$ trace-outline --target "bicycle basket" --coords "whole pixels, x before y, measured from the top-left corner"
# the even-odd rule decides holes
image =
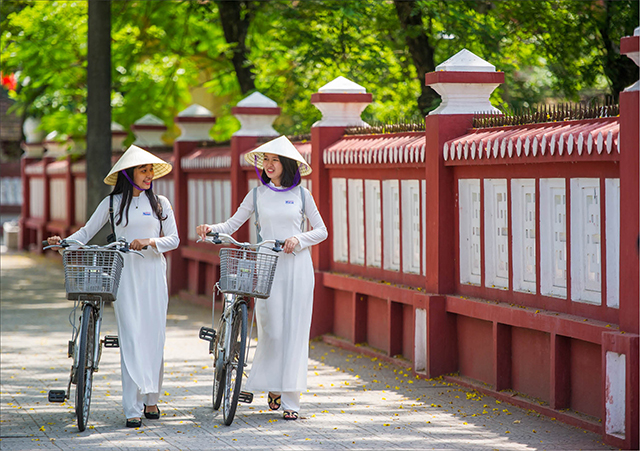
[[[247,250],[237,249],[225,248],[220,250],[220,279],[219,284],[221,292],[243,295],[258,298],[265,298],[269,297],[277,262],[278,256],[276,255]]]
[[[63,262],[65,273],[65,285],[68,300],[76,300],[81,295],[88,295],[101,296],[104,301],[114,301],[117,293],[121,274],[124,263],[123,257],[118,250],[99,250],[83,249],[81,250],[67,250],[63,252]]]

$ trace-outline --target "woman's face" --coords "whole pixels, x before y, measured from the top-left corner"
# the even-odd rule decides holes
[[[153,166],[151,163],[146,165],[142,165],[134,168],[133,177],[134,182],[137,186],[146,190],[151,187],[151,183],[153,179],[154,173]],[[137,190],[134,185],[134,192],[140,193],[141,191]]]
[[[267,153],[265,153],[263,160],[263,168],[267,175],[271,180],[275,186],[280,186],[280,182],[283,174],[283,167],[281,163],[278,155]]]

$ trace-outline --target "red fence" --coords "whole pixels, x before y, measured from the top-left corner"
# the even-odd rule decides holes
[[[372,98],[351,81],[337,89],[331,82],[311,98],[324,117],[311,129],[311,141],[295,143],[314,170],[304,182],[312,192],[329,231],[329,239],[312,249],[317,282],[311,335],[410,367],[415,374],[425,377],[443,376],[511,402],[603,434],[606,442],[629,449],[638,447],[638,309],[639,151],[637,90],[621,93],[620,117],[482,129],[471,129],[473,111],[487,105],[490,92],[502,81],[498,72],[446,72],[456,65],[449,63],[448,69],[427,75],[427,82],[443,95],[443,105],[426,118],[426,132],[345,136],[345,127],[363,124],[358,115]],[[195,225],[225,221],[257,182],[253,168],[244,164],[243,154],[259,145],[258,138],[275,135],[270,125],[279,110],[262,98],[255,104],[246,103],[233,109],[244,125],[227,146],[203,146],[199,140],[182,139],[173,145],[173,174],[155,186],[173,202],[182,246],[171,253],[170,282],[172,294],[209,304],[219,267],[218,249],[195,242]],[[37,243],[48,233],[66,234],[81,225],[83,174],[80,163],[23,160],[24,209],[22,246]],[[250,223],[236,234],[241,241],[254,238]],[[182,116],[181,127],[190,122]]]

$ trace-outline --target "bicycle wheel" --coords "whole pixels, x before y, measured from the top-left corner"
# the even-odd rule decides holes
[[[91,397],[94,353],[95,341],[95,314],[94,307],[87,303],[83,308],[79,336],[77,377],[76,390],[76,402],[75,409],[78,422],[78,428],[81,432],[85,430],[88,422]]]
[[[244,366],[247,335],[247,308],[246,303],[242,302],[237,305],[231,329],[230,351],[228,360],[225,367],[225,386],[223,404],[223,412],[224,424],[229,425],[232,423],[236,410],[241,389]]]
[[[213,343],[213,356],[214,360],[213,367],[213,391],[212,395],[213,403],[213,409],[218,411],[222,400],[222,396],[224,391],[225,381],[224,364],[221,357],[221,353],[219,351],[219,346],[221,338],[224,334],[223,328],[225,323],[221,322],[220,326]]]

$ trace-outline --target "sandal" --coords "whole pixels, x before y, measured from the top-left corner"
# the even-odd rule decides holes
[[[144,405],[144,414],[147,419],[159,419],[160,417],[160,409],[159,409],[156,404],[156,409],[158,409],[154,412],[149,412],[146,410],[148,406]]]
[[[137,419],[133,418],[135,419],[127,419],[126,422],[126,427],[131,428],[138,428],[142,426],[142,424],[141,419]]]
[[[283,413],[283,416],[284,420],[297,420],[299,417],[298,412],[294,411],[285,410]]]
[[[277,397],[272,397],[272,393],[270,392],[269,391],[268,398],[268,403],[270,410],[274,411],[279,409],[281,405],[281,395],[275,396]]]

